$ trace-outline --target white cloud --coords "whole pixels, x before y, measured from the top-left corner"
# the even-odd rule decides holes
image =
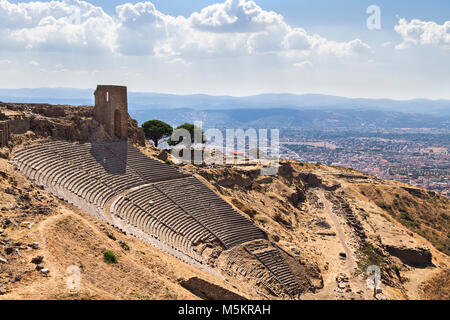
[[[395,47],[398,49],[404,49],[419,45],[429,45],[437,47],[446,51],[450,51],[450,21],[446,21],[444,24],[440,25],[432,21],[423,21],[419,19],[414,19],[409,22],[405,19],[400,19],[395,27],[395,31],[401,36],[403,41]]]
[[[29,65],[37,67],[40,66],[40,63],[36,61],[33,60],[29,62]]]
[[[311,47],[312,43],[311,38],[304,29],[298,28],[294,28],[296,29],[290,29],[286,34],[283,41],[283,45],[286,49],[303,50],[308,49]]]
[[[129,3],[116,7],[116,11],[118,20],[117,31],[117,43],[119,52],[126,55],[154,55],[155,44],[159,41],[165,41],[167,37],[167,25],[173,18],[164,14],[157,10],[151,2],[133,4]]]
[[[113,18],[106,14],[102,9],[84,1],[74,0],[43,2],[34,2],[13,4],[5,0],[0,1],[0,26],[5,36],[3,40],[6,43],[12,43],[28,49],[38,49],[44,51],[83,51],[87,52],[112,50],[115,42],[115,24]]]
[[[0,59],[0,65],[7,65],[11,64],[11,61],[6,59],[2,59],[1,61]]]
[[[363,42],[359,39],[352,40],[348,42],[341,42],[331,41],[317,35],[314,35],[312,39],[312,48],[317,52],[322,55],[348,56],[359,54],[363,54],[370,53],[371,49],[370,46]]]
[[[227,0],[223,3],[218,3],[204,8],[199,12],[193,13],[189,19],[192,27],[199,30],[211,32],[224,32],[228,33],[243,32],[243,33],[264,31],[267,27],[283,24],[283,16],[272,11],[265,11],[253,1],[239,0]]]
[[[101,8],[80,0],[23,3],[13,4],[5,0],[0,0],[0,36],[8,46],[18,46],[30,50],[62,52],[108,53],[129,56],[150,56],[189,59],[206,57],[233,56],[257,54],[297,52],[297,55],[332,55],[340,57],[361,54],[370,51],[369,46],[358,39],[345,42],[332,41],[318,35],[309,35],[305,29],[290,27],[279,13],[264,10],[253,1],[239,0],[229,0],[206,7],[188,17],[175,17],[159,12],[151,2],[127,3],[116,7],[116,13],[113,17],[105,13]]]
[[[313,64],[308,60],[300,62],[298,62],[293,64],[294,67],[299,68],[313,67]]]
[[[166,61],[166,64],[172,64],[176,65],[176,64],[185,66],[186,67],[190,66],[193,64],[189,62],[188,62],[181,58],[174,58],[174,59]]]

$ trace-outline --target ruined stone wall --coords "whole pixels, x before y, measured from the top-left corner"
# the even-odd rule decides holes
[[[119,139],[127,139],[128,135],[128,117],[127,88],[123,86],[109,86],[99,85],[94,93],[95,97],[94,118],[104,126],[106,131],[111,137],[115,137]]]
[[[0,121],[0,147],[8,146],[8,143],[10,139],[10,130],[9,121]]]
[[[10,120],[10,129],[11,133],[16,134],[23,134],[30,130],[30,124],[31,122],[29,118],[24,118],[22,119],[16,119]]]

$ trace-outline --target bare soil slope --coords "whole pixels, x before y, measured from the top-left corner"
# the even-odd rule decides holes
[[[349,169],[283,160],[277,176],[259,176],[260,168],[256,166],[235,166],[231,168],[219,168],[185,165],[181,167],[202,177],[203,181],[269,234],[270,238],[282,248],[296,256],[318,274],[314,280],[313,271],[311,275],[317,287],[316,294],[305,294],[303,298],[350,299],[373,299],[373,292],[366,288],[367,268],[372,265],[380,266],[383,291],[377,298],[402,299],[418,299],[428,297],[417,288],[428,282],[427,293],[438,281],[426,282],[431,278],[448,270],[450,261],[447,255],[449,221],[446,216],[450,211],[450,204],[447,198],[397,182],[387,181]],[[400,197],[401,201],[411,205],[398,207],[399,214],[393,214],[390,206]],[[343,274],[350,280],[341,285],[335,279]],[[412,224],[404,216],[411,217],[416,223]],[[448,282],[439,284],[448,288]],[[433,246],[438,243],[438,250]]]

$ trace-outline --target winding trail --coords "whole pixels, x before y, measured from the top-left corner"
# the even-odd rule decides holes
[[[324,299],[328,300],[335,295],[336,285],[336,277],[341,273],[345,273],[350,278],[356,266],[356,264],[352,253],[347,245],[345,233],[335,214],[332,209],[332,205],[328,199],[326,199],[324,190],[317,190],[317,195],[320,201],[323,205],[323,212],[329,217],[333,224],[340,244],[341,250],[339,251],[345,252],[347,256],[345,265],[344,266],[340,263],[340,259],[336,257],[334,260],[330,261],[329,270],[329,275],[324,280],[324,286],[318,293],[311,295],[308,294],[302,297],[309,299],[319,300]]]

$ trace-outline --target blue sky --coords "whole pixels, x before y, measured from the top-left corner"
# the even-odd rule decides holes
[[[450,0],[425,1],[303,0],[214,0],[154,0],[150,2],[126,1],[29,1],[0,0],[0,87],[13,88],[23,87],[56,86],[90,88],[99,83],[127,84],[132,91],[245,95],[269,92],[320,93],[357,97],[384,97],[401,99],[420,98],[450,98]],[[365,11],[370,4],[380,7],[381,30],[369,30],[365,24],[369,15]],[[80,12],[78,21],[73,13]]]

